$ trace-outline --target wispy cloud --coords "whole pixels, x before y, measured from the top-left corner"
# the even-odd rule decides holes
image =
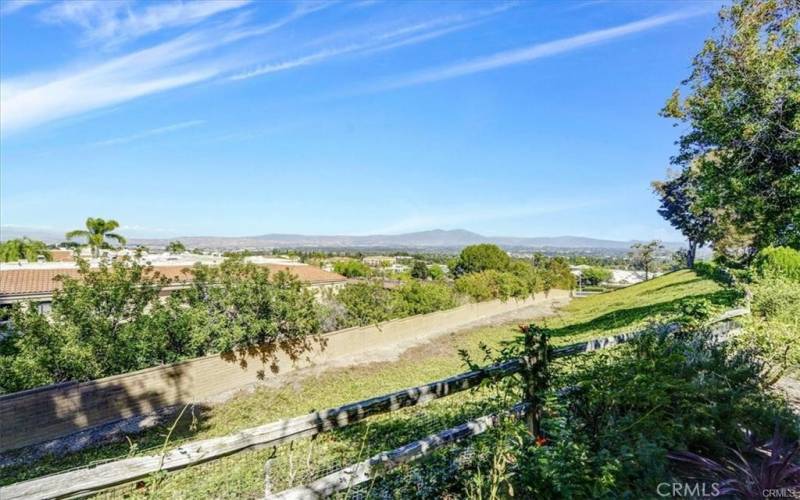
[[[470,27],[492,15],[511,9],[515,4],[509,3],[488,10],[470,14],[455,15],[442,17],[420,23],[409,24],[390,30],[372,34],[357,41],[328,47],[294,58],[263,64],[254,68],[231,75],[228,80],[236,81],[310,65],[322,62],[338,56],[360,53],[364,54],[393,49],[426,41],[460,30]]]
[[[388,225],[371,232],[378,234],[389,234],[432,229],[450,229],[478,222],[494,221],[536,216],[562,212],[584,208],[597,205],[604,202],[600,201],[585,200],[577,202],[562,202],[550,200],[536,203],[519,204],[504,206],[475,205],[454,207],[445,209],[431,209],[424,212],[407,216]]]
[[[4,0],[0,6],[0,16],[12,14],[23,9],[34,5],[42,2],[42,0]]]
[[[121,103],[147,95],[204,81],[242,66],[242,60],[211,55],[212,51],[241,40],[269,33],[314,11],[312,8],[303,7],[270,24],[245,26],[236,20],[211,28],[193,31],[158,45],[114,58],[87,68],[66,70],[54,75],[31,75],[0,81],[0,134],[4,135],[89,111]]]
[[[141,139],[148,138],[202,125],[206,123],[205,120],[192,120],[151,129],[141,132],[125,136],[114,138],[93,143],[94,146],[106,146],[130,143]]]
[[[136,10],[132,3],[127,1],[87,0],[77,1],[65,0],[42,11],[39,17],[44,21],[52,23],[75,24],[83,30],[86,41],[91,42],[98,41],[117,45],[164,29],[195,24],[222,12],[240,8],[248,4],[251,0],[208,0],[200,2],[191,2],[175,1],[157,4],[149,4],[143,9]]]
[[[646,31],[681,20],[708,13],[711,9],[692,9],[665,15],[655,16],[610,28],[592,31],[583,34],[528,46],[523,48],[505,51],[463,62],[433,68],[389,79],[364,89],[367,92],[382,91],[441,81],[528,62],[543,58],[576,50],[633,34]]]

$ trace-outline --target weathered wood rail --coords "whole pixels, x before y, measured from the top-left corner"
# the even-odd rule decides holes
[[[413,442],[393,450],[380,453],[368,459],[318,479],[306,485],[295,487],[273,495],[267,494],[268,500],[303,500],[323,498],[366,482],[401,465],[423,457],[444,446],[479,435],[494,427],[504,418],[521,418],[527,412],[527,404],[519,403],[506,412],[479,417],[454,427]]]
[[[495,377],[504,377],[519,372],[523,365],[522,360],[514,359],[481,369],[464,373],[422,385],[310,414],[279,421],[240,431],[231,435],[199,441],[177,447],[163,454],[129,458],[22,482],[0,488],[0,500],[59,498],[84,496],[144,478],[157,471],[172,471],[213,460],[246,450],[270,447],[353,424],[371,416],[399,410],[476,387],[483,381]],[[630,332],[568,345],[554,349],[552,358],[560,358],[612,347],[626,342],[642,334],[646,329]],[[718,322],[748,313],[745,308],[728,312],[714,321]],[[678,326],[668,325],[664,331],[674,331]]]

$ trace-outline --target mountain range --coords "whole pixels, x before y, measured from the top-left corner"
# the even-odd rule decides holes
[[[447,230],[432,230],[400,234],[352,235],[324,235],[272,234],[238,237],[204,236],[188,236],[172,238],[129,238],[128,245],[165,246],[169,241],[178,240],[189,248],[223,249],[318,248],[333,249],[337,248],[436,249],[458,249],[468,245],[483,243],[493,243],[509,249],[588,249],[627,250],[635,241],[623,241],[574,236],[536,237],[518,237],[486,236],[463,229]],[[3,226],[0,230],[0,241],[25,236],[51,243],[57,243],[64,240],[63,233],[38,229]],[[663,242],[666,248],[672,250],[684,247],[682,242]]]

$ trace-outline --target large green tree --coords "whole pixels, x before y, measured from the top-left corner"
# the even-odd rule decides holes
[[[704,209],[698,201],[698,189],[696,177],[691,170],[686,170],[680,174],[666,181],[659,181],[653,182],[653,189],[659,196],[661,204],[658,211],[672,226],[681,231],[688,241],[688,247],[686,253],[686,264],[689,269],[693,267],[698,246],[702,246],[712,239],[712,232],[715,227],[713,214],[708,209]]]
[[[679,138],[679,153],[671,160],[675,164],[696,170],[698,186],[698,206],[700,210],[712,210],[720,225],[733,227],[738,234],[749,235],[753,250],[773,244],[800,247],[800,33],[800,4],[795,0],[740,0],[720,11],[720,20],[712,38],[708,39],[693,62],[691,74],[673,94],[662,111],[663,115],[683,123],[689,129]]]
[[[50,252],[47,246],[44,242],[30,239],[24,236],[23,238],[10,240],[0,243],[0,262],[12,262],[24,259],[31,261],[35,261],[39,256],[43,256],[48,261],[52,259]]]
[[[457,276],[489,270],[505,271],[509,267],[511,260],[507,253],[495,244],[479,244],[465,247],[461,252],[454,269],[454,274]]]
[[[112,232],[120,226],[116,220],[111,219],[107,220],[100,218],[96,218],[88,217],[85,224],[86,229],[74,230],[66,233],[66,237],[69,241],[75,238],[86,238],[86,244],[91,250],[93,256],[97,258],[101,249],[111,249],[115,247],[107,240],[112,240],[116,242],[121,246],[126,245],[126,240],[122,235]]]

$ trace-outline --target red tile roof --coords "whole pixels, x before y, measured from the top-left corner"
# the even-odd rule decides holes
[[[20,268],[22,269],[8,269],[0,271],[0,298],[12,298],[17,296],[38,295],[49,295],[61,285],[53,279],[57,276],[62,275],[73,277],[79,277],[78,270],[74,268],[50,269]],[[346,281],[346,277],[308,265],[298,265],[286,266],[278,264],[257,264],[262,267],[268,268],[272,273],[285,270],[294,275],[303,282],[313,285],[342,282]],[[186,274],[187,266],[155,266],[154,270],[172,280],[179,281],[188,281],[189,276]]]

